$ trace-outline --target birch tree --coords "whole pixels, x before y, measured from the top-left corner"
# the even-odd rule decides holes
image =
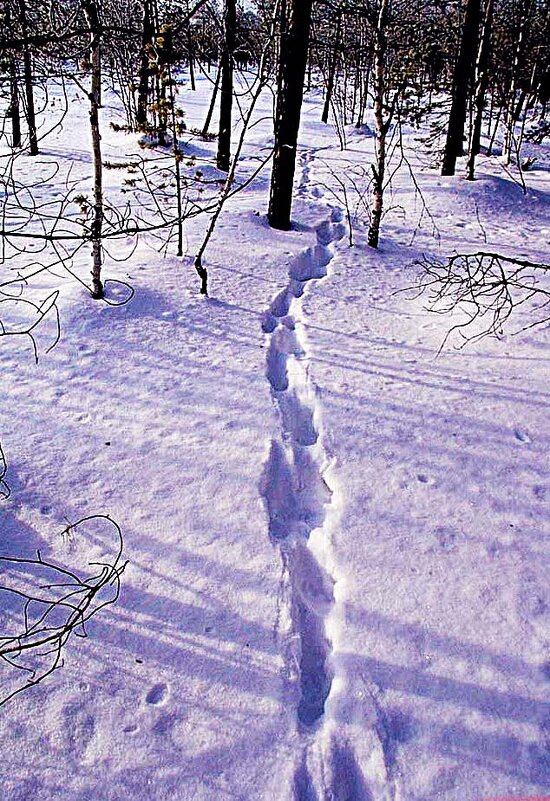
[[[389,6],[389,0],[380,0],[377,22],[374,34],[374,74],[373,83],[375,134],[375,164],[372,168],[373,174],[373,204],[368,234],[368,244],[374,248],[378,248],[380,225],[383,209],[383,201],[386,158],[386,138],[392,116],[385,118],[384,105],[386,89],[386,51],[387,47],[386,30]]]
[[[94,172],[93,205],[93,215],[91,225],[92,257],[92,298],[101,299],[104,293],[101,277],[102,259],[102,232],[104,215],[101,140],[99,120],[99,112],[101,97],[101,29],[97,5],[95,0],[82,0],[82,8],[91,33],[90,48],[91,82],[89,97],[90,104],[89,115],[91,134]]]

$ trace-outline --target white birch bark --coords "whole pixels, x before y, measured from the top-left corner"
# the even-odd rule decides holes
[[[101,100],[101,55],[100,40],[101,32],[97,7],[95,0],[83,0],[82,5],[91,34],[90,49],[91,73],[91,87],[89,95],[90,105],[89,115],[92,141],[93,164],[94,168],[93,215],[91,229],[92,251],[92,297],[100,300],[103,296],[103,285],[101,280],[102,258],[102,231],[104,215],[103,199],[101,138],[99,120],[99,111]]]
[[[383,200],[386,154],[386,148],[387,124],[384,118],[385,76],[386,37],[385,32],[389,2],[389,0],[380,0],[380,5],[375,36],[374,59],[374,79],[373,83],[375,132],[375,163],[372,167],[373,173],[373,204],[368,235],[368,244],[374,248],[378,247],[380,223],[383,210]]]

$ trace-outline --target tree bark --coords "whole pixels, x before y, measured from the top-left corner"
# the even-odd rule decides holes
[[[101,279],[102,257],[102,231],[104,215],[103,200],[101,137],[99,123],[99,117],[101,77],[101,51],[100,47],[101,29],[97,7],[95,0],[82,0],[82,7],[91,32],[90,50],[91,72],[91,90],[89,94],[90,108],[89,114],[92,142],[94,173],[94,198],[93,215],[91,227],[92,253],[93,262],[92,269],[92,298],[101,299],[104,295],[103,285]]]
[[[217,71],[216,77],[213,88],[209,107],[205,121],[201,132],[203,137],[207,136],[215,105],[221,77],[221,67],[219,67]]]
[[[31,156],[38,155],[39,151],[38,146],[33,84],[32,67],[32,62],[28,39],[28,25],[25,0],[18,0],[19,16],[22,33],[23,45],[23,61],[24,79],[26,103],[26,115],[29,134],[29,150]]]
[[[325,100],[321,120],[324,124],[328,122],[330,108],[334,86],[337,62],[340,45],[342,14],[342,10],[340,6],[337,10],[337,21],[334,45],[331,60],[329,67],[329,73],[327,83]]]
[[[8,112],[12,125],[12,148],[20,148],[22,145],[20,112],[17,65],[14,56],[10,53],[9,62],[10,88],[10,103]]]
[[[136,126],[138,130],[145,130],[147,125],[147,118],[150,76],[148,47],[151,46],[154,32],[152,17],[150,0],[143,0],[142,35],[137,105],[136,122]]]
[[[463,154],[463,145],[465,125],[466,121],[468,96],[472,80],[472,75],[477,53],[478,34],[480,15],[480,0],[467,0],[464,23],[462,31],[458,58],[455,64],[453,78],[452,101],[441,173],[443,175],[455,175],[456,159]]]
[[[235,45],[236,11],[236,0],[225,0],[224,12],[223,43],[221,57],[221,78],[220,109],[217,156],[217,167],[221,170],[228,172],[230,164],[233,87],[233,53]]]
[[[483,111],[485,104],[485,96],[488,84],[488,69],[494,0],[486,0],[483,26],[479,48],[476,69],[476,87],[474,101],[474,118],[471,132],[467,170],[467,180],[474,180],[475,166],[475,159],[480,151],[481,134]]]
[[[189,67],[190,83],[192,91],[196,90],[195,76],[194,63],[194,59],[193,44],[191,35],[190,26],[188,26],[187,33],[187,39],[188,61]]]
[[[512,68],[511,78],[505,116],[505,131],[502,156],[503,161],[506,165],[510,164],[511,158],[515,124],[520,116],[524,98],[521,95],[519,101],[517,101],[517,86],[519,75],[520,66],[523,55],[525,44],[525,38],[530,8],[529,0],[526,0],[521,7],[518,33]]]
[[[389,0],[381,0],[375,34],[373,67],[374,71],[374,84],[373,88],[374,98],[375,144],[375,154],[376,164],[372,166],[373,174],[373,204],[367,240],[370,247],[378,248],[380,224],[383,210],[383,200],[385,173],[386,151],[386,139],[389,120],[384,120],[384,100],[386,88],[385,74],[387,41],[385,32],[389,5]]]
[[[292,195],[298,137],[311,22],[312,0],[288,0],[288,25],[282,32],[275,124],[275,141],[268,216],[270,226],[287,231],[291,224]],[[286,25],[287,18],[285,14],[284,21]]]
[[[13,52],[8,53],[9,65],[10,103],[9,102],[8,115],[11,119],[12,127],[12,148],[20,148],[22,144],[21,133],[20,107],[19,96],[19,84],[16,59]],[[6,4],[5,20],[7,30],[11,30],[11,18],[9,5]]]

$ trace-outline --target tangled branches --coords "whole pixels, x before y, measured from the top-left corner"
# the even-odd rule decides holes
[[[68,526],[62,534],[71,539],[79,528],[93,521],[105,521],[116,538],[116,552],[109,562],[96,561],[89,564],[94,570],[92,574],[83,578],[75,572],[43,559],[39,550],[34,559],[0,556],[0,564],[4,569],[0,584],[0,659],[7,674],[0,685],[0,706],[20,692],[39,683],[63,665],[63,648],[71,636],[87,637],[86,623],[100,611],[117,600],[120,589],[120,580],[126,564],[122,559],[123,542],[120,527],[108,515],[91,515]]]
[[[456,332],[462,340],[460,347],[489,335],[500,336],[504,325],[514,311],[521,307],[528,307],[531,318],[513,333],[518,333],[550,321],[550,285],[541,283],[550,270],[550,265],[508,257],[492,252],[478,252],[473,254],[455,254],[443,262],[435,259],[425,258],[416,262],[424,271],[417,286],[418,294],[427,293],[429,310],[443,315],[461,309],[466,318],[452,326],[446,335],[440,349],[444,347],[450,336]]]

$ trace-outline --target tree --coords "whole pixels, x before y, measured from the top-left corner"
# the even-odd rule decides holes
[[[460,39],[459,54],[454,67],[452,91],[452,101],[448,124],[446,141],[442,165],[441,174],[446,176],[455,174],[456,159],[463,154],[463,144],[469,94],[477,52],[480,14],[480,0],[466,0],[465,17]]]
[[[275,141],[268,215],[270,225],[281,230],[289,230],[291,221],[292,195],[298,137],[311,23],[312,0],[288,0],[288,6],[284,1],[281,5],[281,30],[280,57],[275,118]]]
[[[19,96],[19,80],[16,60],[13,51],[9,51],[8,56],[8,67],[10,87],[10,100],[7,115],[11,118],[12,126],[12,148],[20,148],[22,144],[21,133],[20,105]],[[11,28],[11,15],[9,3],[5,6],[4,18],[3,22],[9,31]]]
[[[327,123],[328,119],[334,86],[339,52],[341,45],[342,17],[343,10],[340,4],[336,12],[336,30],[329,67],[324,105],[321,118],[322,122]]]
[[[493,14],[494,0],[486,0],[485,4],[483,28],[481,33],[479,49],[476,66],[476,85],[474,101],[474,116],[470,138],[467,168],[467,180],[474,180],[475,160],[480,151],[482,120],[485,103],[485,96],[489,79],[488,68]]]
[[[93,216],[91,231],[93,265],[92,270],[92,298],[101,299],[104,291],[101,279],[102,257],[102,229],[104,216],[103,201],[103,190],[101,140],[99,121],[99,110],[101,102],[101,54],[100,45],[101,29],[96,0],[82,0],[82,7],[90,29],[90,37],[91,87],[89,95],[90,105],[89,117],[92,141],[94,172],[94,193]]]
[[[143,0],[142,7],[142,28],[141,49],[139,71],[136,123],[138,130],[145,130],[147,123],[147,117],[149,97],[150,79],[150,72],[149,53],[148,49],[151,45],[154,34],[154,29],[151,5],[151,0]]]
[[[220,102],[217,159],[217,167],[225,172],[229,171],[231,152],[231,127],[233,92],[233,54],[235,47],[236,5],[236,0],[225,0],[223,27],[223,38],[220,67],[221,71]]]
[[[377,22],[375,29],[374,62],[374,84],[373,88],[374,100],[375,135],[375,153],[376,163],[373,167],[373,204],[368,235],[368,244],[374,248],[378,247],[380,225],[383,208],[383,200],[385,177],[386,151],[386,138],[391,120],[391,115],[385,119],[384,110],[384,105],[386,90],[386,50],[387,46],[386,29],[388,18],[389,0],[380,0]]]
[[[528,36],[532,5],[531,0],[521,0],[518,10],[518,18],[515,38],[515,44],[509,85],[506,99],[505,118],[505,129],[502,156],[504,164],[508,165],[511,161],[514,138],[514,127],[520,117],[527,94],[525,80],[522,87],[521,73],[525,68],[524,55]]]

